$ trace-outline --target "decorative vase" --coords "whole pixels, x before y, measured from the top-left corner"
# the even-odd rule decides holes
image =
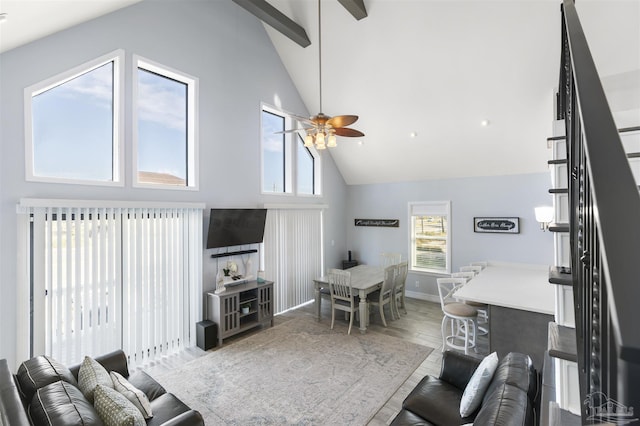
[[[215,293],[219,293],[225,290],[224,284],[224,280],[222,270],[218,270],[218,272],[216,276],[216,288]]]
[[[250,256],[248,256],[248,257],[245,261],[243,258],[244,269],[244,273],[245,277],[250,277],[251,275],[252,264]]]
[[[242,309],[242,314],[248,314],[250,309],[249,307],[244,307],[240,308]]]

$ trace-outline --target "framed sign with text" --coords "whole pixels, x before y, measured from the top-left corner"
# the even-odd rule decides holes
[[[354,219],[355,226],[363,226],[384,227],[399,227],[399,219]]]
[[[519,217],[474,217],[474,232],[481,233],[519,233]]]

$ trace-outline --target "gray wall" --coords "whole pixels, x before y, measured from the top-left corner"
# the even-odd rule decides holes
[[[551,186],[550,173],[493,177],[465,178],[402,183],[350,186],[347,225],[349,246],[358,261],[370,264],[379,264],[379,255],[383,252],[397,252],[402,254],[403,259],[407,259],[409,252],[408,202],[420,201],[451,201],[452,228],[452,272],[471,262],[483,260],[553,265],[553,235],[549,232],[542,232],[535,220],[534,207],[541,205],[552,205],[552,199],[548,191]],[[473,233],[473,219],[477,216],[504,216],[520,218],[520,234]],[[435,284],[436,274],[410,273],[407,280],[407,291],[421,293],[428,299],[437,299],[437,290]],[[400,228],[355,227],[354,218],[400,219]]]
[[[283,109],[301,114],[307,111],[260,22],[230,1],[192,1],[145,1],[0,55],[0,233],[0,358],[8,358],[10,366],[15,364],[16,294],[16,204],[22,197],[203,202],[208,207],[255,207],[265,203],[322,203],[330,206],[325,215],[325,262],[328,267],[336,266],[346,248],[344,217],[346,213],[346,187],[328,152],[322,153],[324,174],[324,197],[299,199],[281,196],[264,196],[260,194],[260,102],[274,105],[279,97]],[[135,54],[199,78],[200,188],[199,192],[132,188],[130,103],[131,99],[131,78],[127,77],[126,97],[127,103],[125,149],[125,188],[117,188],[25,182],[24,162],[23,88],[119,48],[126,50],[127,75],[131,74],[131,56]],[[203,266],[205,291],[213,287],[213,261],[205,249]],[[208,215],[203,224],[203,231],[208,221]]]

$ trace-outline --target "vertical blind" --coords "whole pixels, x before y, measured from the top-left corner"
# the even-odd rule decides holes
[[[32,244],[30,262],[33,304],[33,354],[45,353],[65,364],[78,363],[85,355],[94,356],[122,348],[134,365],[189,345],[195,334],[194,328],[201,312],[202,207],[137,207],[45,206],[36,203],[21,210],[32,219],[30,234]]]
[[[265,278],[274,282],[275,313],[282,312],[314,299],[314,292],[313,279],[322,275],[323,265],[323,254],[322,209],[306,209],[292,208],[288,209],[268,208],[264,238],[264,259]]]

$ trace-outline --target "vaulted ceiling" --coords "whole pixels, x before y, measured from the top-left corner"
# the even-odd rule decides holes
[[[553,0],[363,0],[368,16],[358,21],[336,0],[322,0],[322,55],[323,113],[330,115],[355,114],[361,117],[353,126],[367,134],[362,139],[338,138],[338,146],[321,154],[332,155],[347,184],[410,181],[469,176],[506,175],[547,171],[546,162],[550,156],[545,139],[551,135],[560,51],[560,2]],[[625,107],[640,108],[640,2],[633,0],[581,0],[577,5],[599,71],[615,87],[630,87],[634,94]],[[2,0],[0,12],[9,12],[9,18],[1,24],[0,52],[80,22],[131,4],[137,0],[47,1]],[[265,23],[266,30],[309,111],[288,111],[302,115],[319,113],[318,46],[318,5],[316,0],[269,0],[270,4],[305,29],[312,44],[305,49]]]

